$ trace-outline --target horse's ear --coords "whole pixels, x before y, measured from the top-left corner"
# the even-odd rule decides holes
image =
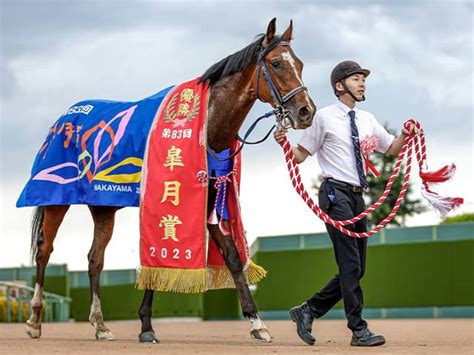
[[[266,46],[267,45],[273,40],[276,32],[276,18],[273,18],[270,22],[267,28],[267,31],[264,38],[262,43]]]
[[[292,24],[292,20],[290,20],[290,22],[289,26],[283,34],[281,38],[282,38],[283,41],[290,42],[292,38],[292,32],[293,28]]]

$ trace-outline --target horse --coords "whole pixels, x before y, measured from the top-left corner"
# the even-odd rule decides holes
[[[201,77],[201,82],[209,81],[209,88],[207,142],[209,148],[216,152],[220,152],[230,147],[246,117],[256,100],[271,104],[275,110],[280,110],[280,115],[287,125],[295,129],[303,129],[311,125],[316,108],[301,78],[303,63],[295,54],[290,46],[293,28],[292,20],[283,35],[276,35],[276,18],[270,21],[264,34],[260,34],[252,43],[211,66]],[[30,303],[31,315],[26,324],[26,333],[32,338],[41,338],[41,322],[42,298],[45,270],[53,248],[53,243],[64,217],[70,205],[48,205],[35,208],[32,222],[31,245],[32,260],[36,260],[36,269],[37,277],[34,294]],[[88,205],[94,224],[94,234],[92,246],[88,254],[88,272],[90,281],[91,307],[89,321],[95,329],[96,340],[113,340],[113,334],[105,324],[101,309],[100,292],[100,275],[103,268],[105,250],[112,236],[114,226],[115,214],[121,206],[104,206]],[[271,341],[270,333],[261,320],[243,273],[243,267],[232,237],[224,236],[217,225],[208,224],[207,228],[210,235],[219,247],[237,288],[244,317],[251,321],[251,338],[267,342]],[[141,320],[140,342],[159,343],[151,323],[153,294],[154,290],[145,290],[143,300],[138,313]],[[208,206],[213,206],[217,191],[209,183],[208,196]]]

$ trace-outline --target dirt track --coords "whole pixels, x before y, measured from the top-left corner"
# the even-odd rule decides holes
[[[201,322],[171,322],[155,321],[154,326],[161,343],[156,345],[138,344],[137,337],[139,326],[139,321],[107,322],[113,332],[116,340],[109,342],[96,342],[93,329],[88,323],[43,324],[43,337],[39,340],[29,339],[24,331],[24,324],[0,324],[0,354],[60,354],[77,353],[90,354],[94,353],[135,354],[147,353],[180,354],[208,353],[217,354],[237,353],[242,354],[274,354],[359,352],[358,353],[439,353],[445,354],[474,353],[474,319],[444,319],[426,320],[370,320],[370,327],[377,332],[383,334],[387,340],[387,345],[369,349],[349,347],[350,333],[345,326],[345,321],[323,320],[315,322],[313,332],[317,338],[317,344],[311,347],[304,344],[296,335],[294,322],[286,321],[270,321],[266,322],[274,338],[273,344],[262,344],[252,341],[248,333],[249,323],[245,321]]]

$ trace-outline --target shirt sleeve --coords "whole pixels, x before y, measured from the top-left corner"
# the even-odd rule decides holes
[[[373,132],[378,141],[378,146],[376,150],[381,153],[386,153],[395,138],[395,136],[387,132],[387,130],[377,121],[375,117],[372,116],[374,130]]]
[[[324,132],[323,127],[323,122],[322,118],[318,112],[317,112],[314,118],[312,125],[308,128],[303,131],[303,135],[298,143],[298,145],[307,150],[310,155],[314,155],[320,148],[322,144]]]

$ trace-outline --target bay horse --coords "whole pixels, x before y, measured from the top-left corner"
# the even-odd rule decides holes
[[[270,104],[283,112],[287,122],[295,129],[303,129],[311,125],[316,108],[301,80],[303,64],[290,47],[292,36],[292,22],[282,35],[276,35],[276,18],[269,23],[265,34],[259,35],[255,41],[241,50],[228,56],[210,67],[201,78],[202,82],[209,81],[208,125],[207,134],[208,147],[218,153],[230,147],[247,115],[257,99]],[[37,261],[37,278],[34,295],[31,301],[31,315],[26,324],[26,332],[32,338],[39,338],[41,334],[41,323],[42,297],[45,271],[58,229],[70,205],[49,205],[36,208],[33,218],[31,247],[32,259]],[[89,321],[96,331],[95,336],[97,340],[112,340],[113,335],[109,328],[105,325],[101,309],[100,292],[100,274],[103,268],[105,249],[112,236],[115,214],[120,207],[114,206],[98,206],[88,205],[94,224],[94,236],[92,246],[88,254],[88,271],[90,280],[91,306]],[[224,236],[217,225],[208,224],[208,232],[219,247],[236,285],[244,317],[251,321],[251,335],[254,339],[270,342],[272,337],[260,319],[243,272],[243,267],[232,237]],[[151,320],[151,310],[154,290],[146,290],[139,312],[141,323],[140,342],[159,342],[152,327]],[[213,184],[209,184],[208,206],[213,206],[216,193]]]

